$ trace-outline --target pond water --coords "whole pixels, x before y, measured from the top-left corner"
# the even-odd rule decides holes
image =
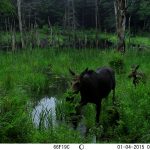
[[[32,116],[33,124],[34,124],[36,128],[40,128],[41,125],[45,127],[45,128],[54,127],[60,124],[62,122],[59,120],[57,120],[56,111],[57,103],[58,99],[57,101],[56,97],[45,97],[43,98],[39,101],[39,102],[34,108],[32,112]],[[88,130],[88,129],[82,119],[76,124],[78,124],[75,130],[79,131],[82,136],[85,137],[86,137]],[[96,137],[94,134],[91,142],[93,143],[96,143]],[[74,128],[73,125],[71,127],[71,121],[70,123],[70,128]]]
[[[46,128],[48,128],[50,124],[49,124],[51,121],[51,125],[54,126],[56,125],[56,98],[54,97],[45,97],[41,99],[36,107],[33,109],[32,114],[32,119],[34,124],[38,129],[42,123],[43,123]]]
[[[88,132],[88,128],[85,124],[83,120],[84,119],[78,119],[78,117],[79,116],[72,116],[68,114],[68,110],[70,110],[68,105],[66,106],[64,101],[62,97],[64,93],[66,92],[67,88],[67,81],[63,78],[61,79],[55,78],[56,81],[55,81],[53,86],[51,87],[50,88],[48,94],[50,96],[43,96],[43,97],[38,99],[34,105],[32,112],[32,119],[33,123],[37,129],[43,128],[44,127],[46,129],[55,127],[65,123],[66,124],[72,129],[74,129],[80,132],[80,134],[84,137],[86,137]],[[90,142],[95,143],[96,141],[96,136],[93,135],[92,141]],[[76,128],[74,128],[74,123],[76,124],[77,124]],[[74,119],[72,118],[77,118],[77,120],[75,119]],[[68,115],[69,117],[69,122],[68,119]],[[77,122],[75,123],[74,120],[75,120]],[[66,113],[67,111],[67,115]],[[62,98],[62,101],[61,99]]]
[[[41,126],[47,128],[52,126],[56,126],[57,124],[57,122],[56,117],[57,119],[56,112],[56,106],[57,98],[55,97],[62,95],[66,90],[68,86],[67,81],[64,77],[59,77],[56,75],[52,74],[50,78],[51,84],[46,91],[45,95],[50,95],[48,96],[43,96],[43,97],[38,99],[36,98],[35,105],[33,101],[33,107],[34,107],[32,112],[32,116],[33,124],[34,124],[36,128],[40,128]]]

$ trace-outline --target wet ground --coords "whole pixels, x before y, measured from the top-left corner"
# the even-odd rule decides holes
[[[59,125],[60,124],[65,122],[66,121],[67,125],[68,123],[70,127],[71,128],[80,132],[81,136],[86,137],[89,129],[86,126],[83,120],[83,119],[73,119],[79,116],[74,116],[72,115],[73,118],[70,118],[70,122],[68,122],[68,120],[58,120],[57,113],[57,107],[59,100],[55,97],[46,97],[48,96],[44,97],[40,100],[39,101],[35,107],[33,108],[32,115],[33,125],[34,123],[35,127],[40,129],[41,125],[43,128],[43,125],[45,129],[48,128],[54,127]],[[93,143],[96,143],[96,137],[94,134],[91,142]],[[74,123],[75,120],[77,121],[76,124],[77,125],[74,129]],[[73,120],[73,122],[71,121]]]
[[[43,121],[45,127],[48,128],[50,120],[51,122],[51,123],[54,127],[56,124],[56,98],[54,97],[45,97],[41,99],[37,105],[37,107],[36,105],[32,112],[32,118],[34,125],[38,128]]]

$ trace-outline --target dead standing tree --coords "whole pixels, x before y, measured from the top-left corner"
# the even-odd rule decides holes
[[[98,33],[99,19],[99,7],[101,0],[95,0],[95,21],[96,35],[96,48],[98,48]]]
[[[25,44],[24,45],[23,32],[22,22],[21,13],[21,0],[17,0],[18,14],[19,25],[20,35],[21,40],[22,48],[24,48]]]
[[[114,5],[115,10],[116,24],[116,29],[118,40],[117,46],[117,50],[120,52],[123,52],[124,54],[125,50],[125,34],[126,18],[126,8],[127,10],[126,4],[126,0],[115,0]]]
[[[75,11],[74,0],[67,0],[66,3],[65,11],[64,20],[64,28],[69,28],[73,30],[74,31],[76,29],[77,23],[75,15]]]
[[[101,0],[95,0],[95,26],[97,31],[99,24],[99,6],[101,2]]]
[[[69,31],[69,35],[70,35],[68,38],[69,43],[71,43],[68,45],[75,47],[76,39],[75,31],[77,26],[77,22],[75,14],[76,13],[75,11],[75,7],[74,0],[66,0],[65,5],[66,5],[65,8],[64,23],[64,29],[67,29]],[[71,32],[71,36],[70,34]]]

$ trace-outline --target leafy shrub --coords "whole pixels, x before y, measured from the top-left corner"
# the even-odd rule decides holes
[[[49,29],[47,25],[44,25],[42,29],[43,32],[45,33],[49,33]]]
[[[124,61],[121,55],[122,54],[116,53],[112,56],[112,58],[110,62],[109,60],[109,65],[119,74],[123,73],[124,71],[124,65],[125,67],[124,62]]]
[[[80,136],[79,133],[74,130],[70,129],[68,126],[64,125],[58,125],[60,126],[53,128],[48,129],[50,130],[45,130],[34,132],[33,137],[33,142],[36,143],[71,143],[80,142],[78,143],[84,142],[85,139]]]
[[[7,94],[0,97],[0,108],[1,112],[0,119],[0,142],[7,143],[16,143],[29,142],[30,140],[30,136],[31,130],[30,130],[32,126],[29,116],[27,109],[27,100],[28,98],[23,90],[19,88],[17,88],[10,90]]]

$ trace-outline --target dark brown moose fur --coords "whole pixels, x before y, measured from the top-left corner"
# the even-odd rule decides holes
[[[69,70],[71,74],[72,74],[74,78],[72,82],[72,88],[74,93],[76,93],[80,92],[81,97],[80,104],[77,108],[76,107],[77,112],[81,110],[82,107],[88,103],[92,103],[96,104],[96,122],[99,123],[99,119],[101,108],[101,103],[102,99],[107,97],[111,91],[112,89],[113,91],[113,101],[114,103],[115,95],[115,74],[113,70],[111,68],[107,67],[102,67],[104,68],[98,68],[96,71],[92,70],[85,69],[80,75],[76,75],[72,70]]]

